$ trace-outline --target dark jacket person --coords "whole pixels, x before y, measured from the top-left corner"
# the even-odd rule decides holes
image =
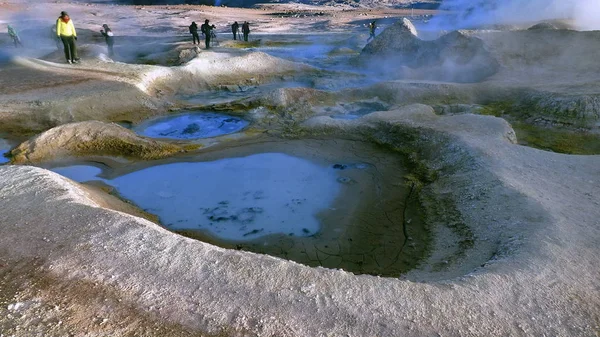
[[[236,21],[232,24],[231,29],[232,27],[233,39],[235,40],[237,39],[237,35],[239,30],[239,25],[237,21]]]
[[[370,33],[368,40],[367,38],[367,42],[375,38],[375,33],[377,28],[376,21],[371,21],[373,22],[369,23],[369,35]]]
[[[205,48],[208,49],[210,48],[210,43],[212,32],[212,30],[216,28],[214,25],[209,25],[209,21],[207,18],[202,26],[201,24],[201,31],[205,36]]]
[[[113,57],[114,53],[113,49],[114,43],[114,35],[112,31],[107,24],[103,24],[103,30],[100,30],[101,34],[105,37],[105,39],[108,49],[108,55]]]
[[[193,23],[189,26],[189,32],[192,34],[193,38],[193,44],[195,45],[197,41],[198,45],[201,43],[199,41],[198,28],[197,24],[195,22],[191,22]]]
[[[244,36],[244,41],[248,41],[248,36],[250,32],[249,23],[246,21],[245,21],[242,26],[243,38]]]

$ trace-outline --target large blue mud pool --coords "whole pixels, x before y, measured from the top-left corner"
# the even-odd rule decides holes
[[[193,112],[164,117],[147,121],[134,128],[137,133],[144,136],[154,138],[159,138],[182,139],[187,140],[214,137],[239,132],[249,125],[249,122],[240,118],[221,114],[211,113]]]
[[[322,166],[307,160],[280,153],[263,153],[245,157],[221,159],[209,162],[189,162],[160,165],[140,170],[109,180],[97,177],[102,172],[98,167],[83,165],[55,168],[53,171],[79,182],[101,180],[115,188],[121,196],[148,212],[157,215],[163,225],[173,230],[195,230],[206,231],[220,239],[241,241],[254,239],[260,236],[278,233],[295,236],[309,236],[318,232],[320,226],[316,216],[320,211],[329,208],[341,189],[336,170],[330,166]]]
[[[80,182],[99,181],[114,188],[114,192],[146,212],[156,215],[162,225],[175,233],[225,248],[270,255],[307,265],[346,270],[354,273],[396,277],[417,265],[428,251],[429,232],[422,223],[417,198],[411,187],[404,183],[407,172],[397,154],[366,143],[343,140],[302,140],[269,142],[215,150],[185,161],[162,161],[150,167],[134,169],[145,163],[138,163],[133,167],[117,165],[113,168],[106,166],[82,165],[54,168],[54,171]]]

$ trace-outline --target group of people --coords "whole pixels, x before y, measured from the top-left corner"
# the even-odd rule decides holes
[[[67,12],[63,11],[57,20],[55,30],[57,39],[61,41],[63,45],[66,61],[70,64],[79,62],[79,58],[77,54],[77,50],[75,41],[77,40],[77,34],[73,22]],[[109,56],[114,55],[113,47],[114,45],[114,35],[108,24],[103,24],[103,29],[99,32],[104,36],[108,49]]]
[[[248,38],[250,31],[249,23],[246,20],[242,25],[242,32],[244,41],[248,42]],[[239,29],[240,27],[237,21],[236,21],[232,24],[231,29],[232,27],[233,40],[237,40],[237,38],[239,35]]]
[[[67,12],[62,11],[57,19],[55,24],[51,28],[51,38],[56,41],[57,49],[60,49],[61,45],[64,49],[65,58],[67,63],[71,64],[80,62],[77,52],[76,42],[77,38],[77,33],[73,21]],[[113,47],[114,45],[114,35],[108,24],[103,24],[103,29],[99,32],[104,36],[108,49],[109,56],[114,55]],[[8,35],[13,40],[15,47],[24,46],[15,28],[8,24]]]
[[[210,42],[213,37],[216,37],[213,31],[216,27],[215,25],[211,25],[209,20],[206,19],[204,24],[201,25],[200,30],[205,39],[205,45],[206,49],[210,49]],[[200,38],[198,32],[198,27],[196,23],[197,22],[193,22],[189,27],[189,31],[192,35],[193,39],[193,44],[200,44]]]
[[[208,49],[210,48],[210,43],[212,39],[216,39],[216,35],[214,31],[216,28],[215,24],[211,25],[209,20],[207,18],[204,23],[200,27],[200,33],[204,36],[205,44],[205,48]],[[196,22],[192,22],[189,27],[189,31],[192,36],[193,40],[193,44],[200,44],[200,37],[198,33],[198,27]],[[243,37],[244,41],[248,41],[248,38],[250,31],[249,23],[246,20],[242,25],[242,29]],[[233,35],[233,39],[236,40],[239,35],[239,30],[240,26],[236,20],[231,27]]]
[[[67,63],[71,64],[79,62],[76,45],[77,35],[73,22],[67,12],[63,11],[56,22],[56,25],[52,27],[52,34],[56,39],[59,50],[61,41]],[[206,19],[204,24],[201,25],[200,30],[205,40],[205,48],[209,50],[211,39],[216,38],[214,31],[216,26],[210,24],[210,20]],[[103,24],[103,29],[99,31],[105,39],[108,49],[109,56],[114,55],[114,35],[108,24]],[[8,24],[8,35],[13,41],[16,48],[23,45],[15,28]],[[193,21],[189,27],[189,31],[192,35],[193,39],[193,44],[200,44],[200,38],[198,32],[198,25]],[[243,36],[243,40],[247,42],[250,31],[249,23],[246,20],[241,27]],[[240,26],[236,20],[231,26],[234,41],[238,39]],[[369,23],[369,29],[370,35],[367,42],[375,38],[376,22]]]

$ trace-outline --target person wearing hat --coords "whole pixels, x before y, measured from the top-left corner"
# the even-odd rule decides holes
[[[78,63],[79,59],[77,55],[76,45],[75,42],[77,39],[76,31],[73,22],[70,18],[67,12],[62,11],[60,16],[57,20],[56,25],[56,33],[63,43],[66,60],[70,64],[74,63]]]
[[[103,24],[103,30],[100,30],[101,33],[105,38],[106,43],[108,47],[108,55],[113,57],[114,53],[113,49],[114,43],[114,35],[112,31],[107,24]]]

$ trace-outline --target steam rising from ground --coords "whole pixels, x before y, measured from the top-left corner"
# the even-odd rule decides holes
[[[513,24],[555,19],[563,19],[574,20],[577,28],[583,30],[591,30],[600,29],[600,5],[599,0],[477,0],[445,0],[439,9],[453,11],[456,15],[439,16],[432,20],[432,24],[444,29],[470,28],[492,24]]]

